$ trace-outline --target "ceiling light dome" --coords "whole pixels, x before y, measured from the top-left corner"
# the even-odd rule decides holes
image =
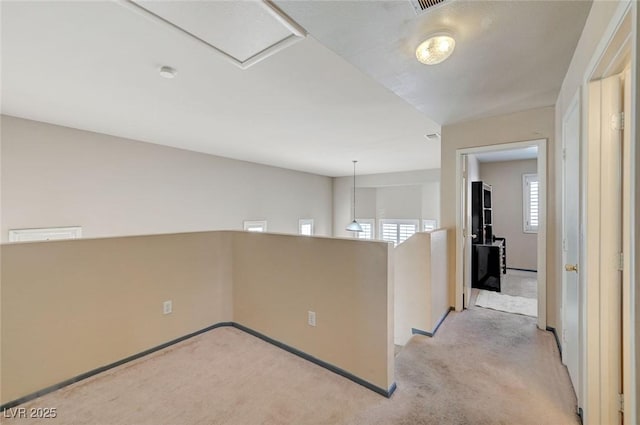
[[[455,47],[455,42],[454,38],[447,34],[437,34],[430,37],[419,45],[416,50],[416,57],[422,64],[432,65],[440,63],[447,59],[452,53]]]

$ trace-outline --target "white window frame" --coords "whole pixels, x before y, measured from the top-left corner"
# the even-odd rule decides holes
[[[314,225],[314,219],[299,219],[299,230],[298,232],[300,235],[313,236],[315,232]],[[311,230],[310,234],[306,235],[308,234],[303,233],[302,228],[306,225],[310,225]]]
[[[376,238],[376,232],[375,219],[357,219],[358,223],[367,225],[371,226],[371,237],[369,238],[364,237],[364,232],[354,232],[354,237],[359,239],[368,240],[375,240]]]
[[[423,219],[422,222],[422,232],[426,232],[436,230],[438,225],[437,220],[433,219]]]
[[[34,228],[22,229],[15,229],[9,230],[9,242],[21,242],[38,241],[59,240],[78,239],[82,237],[82,228],[78,226],[73,226],[71,227]]]
[[[384,224],[394,224],[398,226],[398,233],[399,231],[399,226],[405,224],[410,224],[415,226],[415,231],[416,233],[420,231],[420,220],[416,219],[380,219],[378,227],[379,231],[379,239],[383,241],[383,228]],[[397,242],[394,240],[394,246],[396,246],[403,242],[399,240],[399,232],[398,234]]]
[[[531,195],[530,186],[531,182],[535,182],[538,186],[538,209],[540,205],[540,192],[538,174],[534,173],[522,174],[523,212],[523,233],[532,233],[534,234],[538,232],[540,216],[540,210],[537,215],[538,219],[538,224],[534,225],[531,225],[531,216],[530,201]]]
[[[256,232],[267,232],[267,221],[265,220],[245,220],[243,223],[243,227],[245,231]],[[252,229],[257,227],[261,227],[263,229],[261,230],[252,230]]]

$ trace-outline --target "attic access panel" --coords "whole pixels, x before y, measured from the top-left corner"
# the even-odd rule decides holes
[[[266,58],[305,37],[305,31],[271,2],[266,0],[234,2],[220,1],[187,1],[121,0],[120,4],[140,14],[202,43],[242,69],[246,68]]]

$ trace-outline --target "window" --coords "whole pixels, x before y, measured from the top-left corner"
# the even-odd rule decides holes
[[[254,232],[266,232],[267,228],[267,223],[264,219],[259,221],[244,221],[244,229],[245,231]]]
[[[437,227],[437,220],[427,219],[423,219],[422,222],[422,231],[425,232],[435,230]]]
[[[45,241],[50,240],[76,239],[82,237],[82,231],[81,227],[59,227],[57,228],[47,228],[21,229],[9,230],[9,242]]]
[[[356,232],[357,238],[362,239],[375,239],[375,219],[358,219],[357,221],[361,226],[363,230],[362,232]]]
[[[380,222],[380,236],[382,240],[393,242],[394,246],[403,242],[418,231],[419,224],[419,220],[406,220],[382,219]]]
[[[525,233],[537,233],[539,224],[539,183],[537,174],[523,174],[523,229]]]
[[[314,220],[312,219],[300,219],[299,222],[299,234],[301,235],[305,235],[310,236],[314,234]]]

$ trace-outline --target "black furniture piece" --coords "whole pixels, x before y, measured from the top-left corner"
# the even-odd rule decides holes
[[[506,271],[506,238],[496,238],[493,233],[493,222],[492,187],[481,181],[474,181],[472,185],[472,199],[471,203],[472,217],[471,229],[472,233],[472,287],[496,291],[501,291],[501,277]]]
[[[502,260],[504,257],[504,245],[502,240],[497,240],[490,244],[477,244],[473,245],[472,256],[472,287],[501,292],[501,280],[502,274],[507,271]]]
[[[472,184],[472,220],[471,227],[472,235],[476,235],[472,243],[479,244],[489,243],[493,241],[492,219],[492,190],[491,186],[481,181],[474,181]]]
[[[501,257],[502,271],[503,274],[506,274],[506,268],[507,270],[506,263],[506,238],[502,237],[494,237],[494,238],[496,242],[501,241],[502,243],[502,253]]]

